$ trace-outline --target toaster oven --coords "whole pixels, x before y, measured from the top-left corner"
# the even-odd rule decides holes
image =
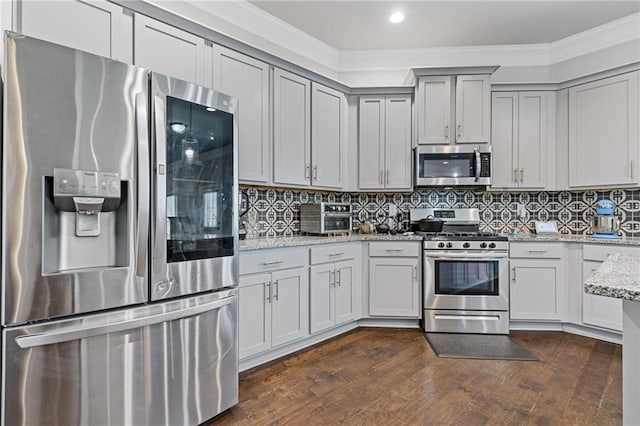
[[[314,203],[302,204],[300,207],[300,230],[302,234],[321,235],[350,234],[352,225],[351,205],[347,203],[336,203],[323,202],[319,203]]]

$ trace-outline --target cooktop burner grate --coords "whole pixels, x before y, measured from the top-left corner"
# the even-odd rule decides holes
[[[415,231],[415,235],[423,236],[425,240],[450,240],[454,241],[459,240],[476,240],[499,241],[506,241],[509,239],[505,236],[489,232],[441,232],[440,233]]]

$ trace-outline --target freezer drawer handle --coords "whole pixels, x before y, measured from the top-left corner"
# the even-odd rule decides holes
[[[178,310],[140,318],[132,319],[110,324],[96,324],[60,331],[56,331],[48,333],[20,336],[15,338],[17,345],[24,349],[76,340],[128,330],[134,329],[174,320],[203,313],[209,311],[217,309],[230,304],[235,300],[235,296],[227,297],[226,298],[199,305]]]

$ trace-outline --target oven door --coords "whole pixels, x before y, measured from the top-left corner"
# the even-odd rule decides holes
[[[507,311],[509,302],[508,285],[508,253],[488,252],[484,253],[425,251],[425,309],[485,310],[496,311]]]

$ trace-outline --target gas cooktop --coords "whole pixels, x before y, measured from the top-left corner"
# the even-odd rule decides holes
[[[426,240],[435,241],[509,241],[506,236],[488,232],[453,232],[449,231],[436,233],[416,231],[415,234],[421,236]]]

